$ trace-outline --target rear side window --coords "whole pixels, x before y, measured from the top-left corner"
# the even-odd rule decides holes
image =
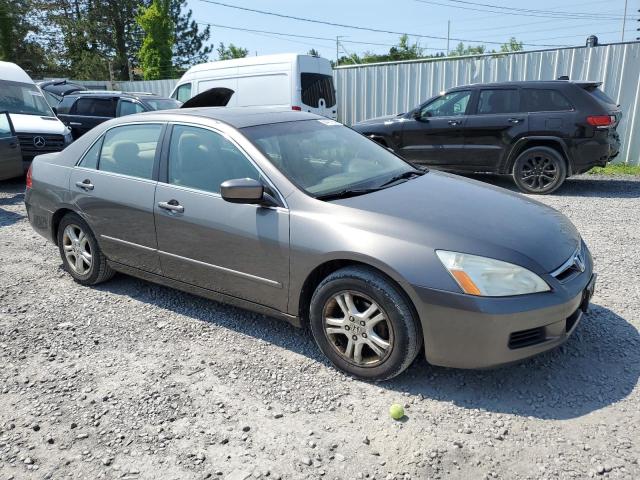
[[[323,99],[326,107],[333,107],[336,103],[336,99],[332,76],[328,75],[313,73],[301,73],[302,102],[309,107],[318,108],[321,99]]]
[[[153,168],[157,149],[163,125],[151,124],[139,124],[137,125],[127,125],[114,128],[110,130],[105,134],[102,148],[99,159],[99,170],[146,179],[151,179],[153,175]]]
[[[177,89],[174,95],[174,99],[175,98],[179,101],[184,103],[187,100],[191,98],[191,83],[187,83],[187,84],[180,85]]]
[[[502,114],[515,113],[520,111],[519,93],[517,89],[495,89],[491,90],[482,90],[479,96],[477,112],[479,114]]]
[[[85,168],[96,169],[98,164],[103,138],[98,139],[93,145],[86,153],[79,165]]]
[[[105,117],[115,117],[116,111],[116,102],[110,98],[79,98],[75,105],[75,114],[78,115]]]
[[[143,112],[145,111],[143,107],[139,104],[134,102],[125,100],[121,100],[119,106],[118,116],[123,116]]]
[[[573,106],[565,96],[560,92],[556,90],[544,89],[523,89],[523,107],[526,112],[540,112],[563,111],[572,110]]]
[[[591,89],[587,89],[588,92],[593,96],[601,103],[612,105],[616,105],[616,102],[614,100],[601,90],[596,87]]]

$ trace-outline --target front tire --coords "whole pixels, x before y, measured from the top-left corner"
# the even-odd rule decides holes
[[[106,258],[102,253],[96,240],[88,224],[78,215],[74,213],[69,213],[62,218],[58,228],[58,245],[64,268],[73,278],[77,282],[83,285],[95,285],[110,279],[115,273],[107,264]]]
[[[393,283],[375,270],[365,267],[347,267],[332,273],[319,284],[311,299],[310,310],[310,325],[313,336],[320,349],[336,367],[358,378],[377,381],[386,380],[399,375],[412,363],[422,347],[422,333],[414,313],[404,296]]]
[[[553,192],[563,184],[567,175],[567,167],[564,158],[555,150],[549,147],[534,147],[526,150],[519,155],[514,164],[513,172],[514,180],[519,189],[525,193],[534,194],[548,194]]]

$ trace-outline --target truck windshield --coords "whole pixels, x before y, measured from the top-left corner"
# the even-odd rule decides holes
[[[2,80],[0,80],[0,111],[7,111],[12,114],[23,114],[51,117],[55,116],[41,92],[36,86],[32,84]]]

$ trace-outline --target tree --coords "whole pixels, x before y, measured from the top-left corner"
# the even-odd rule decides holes
[[[248,50],[244,48],[235,46],[233,43],[230,43],[228,47],[225,47],[224,43],[220,42],[218,49],[217,47],[218,59],[221,60],[226,60],[246,57],[248,54]]]
[[[320,54],[316,49],[312,48],[306,53],[311,56],[318,57],[320,56]]]
[[[150,6],[142,9],[137,18],[138,24],[145,34],[138,56],[145,80],[154,80],[172,77],[172,50],[174,42],[174,24],[170,12],[170,0],[153,0]]]
[[[482,45],[471,46],[471,45],[466,46],[461,41],[456,47],[456,49],[448,53],[449,56],[457,56],[480,55],[486,53],[486,46]]]
[[[171,0],[171,17],[175,26],[175,39],[173,49],[173,61],[174,69],[178,71],[184,71],[194,64],[202,63],[207,61],[213,49],[213,45],[206,45],[210,37],[210,27],[208,26],[201,31],[199,29],[198,23],[192,19],[192,10],[183,11],[186,6],[186,0]]]
[[[515,37],[511,37],[509,41],[508,42],[501,45],[500,51],[503,52],[513,52],[522,51],[523,49],[523,42],[518,42]]]

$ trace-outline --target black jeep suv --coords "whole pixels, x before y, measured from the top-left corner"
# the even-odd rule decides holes
[[[427,101],[408,113],[368,120],[354,125],[354,129],[391,149],[412,163],[460,173],[483,173],[512,174],[517,185],[523,192],[543,194],[555,191],[569,175],[585,172],[595,166],[603,166],[618,154],[620,142],[616,129],[622,114],[618,105],[598,88],[602,83],[558,81],[533,81],[467,85],[454,88]]]
[[[146,93],[111,91],[92,91],[86,90],[66,94],[56,108],[56,113],[62,122],[70,127],[74,139],[76,139],[97,125],[112,118],[146,111],[172,109],[178,108],[183,104],[176,100]]]

